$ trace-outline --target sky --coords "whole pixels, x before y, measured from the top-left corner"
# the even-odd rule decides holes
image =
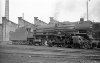
[[[79,21],[80,18],[85,18],[86,21],[87,6],[86,8],[86,6],[87,0],[9,0],[9,20],[14,21],[12,22],[18,23],[18,17],[22,17],[24,12],[24,19],[29,22],[32,23],[34,23],[34,17],[39,17],[39,19],[47,23],[50,21],[49,17],[53,17],[57,20],[61,22],[66,21],[71,21],[71,22],[75,21]],[[93,21],[99,21],[100,19],[100,7],[99,9],[100,4],[100,0],[90,0],[89,2],[88,0],[89,6],[89,19]],[[0,13],[1,11],[0,16],[3,17],[4,17],[4,8],[5,0],[0,0],[1,4],[0,3],[1,7],[0,5],[1,10]]]

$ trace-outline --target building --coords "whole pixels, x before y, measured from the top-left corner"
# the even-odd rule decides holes
[[[59,22],[60,21],[55,20],[54,17],[50,17],[49,16],[50,20],[49,24],[55,24]]]
[[[31,32],[32,31],[35,29],[35,25],[25,20],[21,17],[18,17],[18,28],[22,28],[23,27],[27,28],[31,28]],[[18,29],[16,30],[21,30],[19,29]]]
[[[9,41],[9,37],[10,37],[9,33],[12,32],[13,32],[18,28],[18,24],[15,23],[9,20],[5,17],[2,17],[2,27],[3,31],[2,29],[3,35],[3,41]]]
[[[2,17],[2,24],[0,24],[0,29],[1,33],[0,34],[0,41],[9,41],[10,39],[10,34],[14,32],[24,30],[21,28],[26,28],[24,29],[29,30],[33,32],[34,28],[35,30],[35,25],[31,23],[30,23],[27,21],[23,19],[21,18],[23,17],[18,17],[18,24],[15,23],[9,20],[5,17]]]
[[[37,18],[39,17],[34,17],[34,24],[37,26],[43,26],[48,24],[44,22],[39,19]]]
[[[22,18],[23,17],[18,17],[18,27],[15,31],[15,32],[10,33],[10,35],[9,39],[14,42],[12,42],[14,44],[28,44],[27,39],[29,38],[33,38],[33,32],[35,28],[35,25],[31,23],[30,23]],[[13,41],[17,41],[15,42]]]
[[[0,26],[0,42],[3,41],[3,30],[2,32],[3,28],[1,23]]]

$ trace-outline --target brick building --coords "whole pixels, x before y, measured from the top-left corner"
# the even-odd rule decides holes
[[[34,24],[37,26],[43,26],[48,24],[44,22],[39,19],[37,18],[39,17],[34,17]]]
[[[5,18],[7,17],[2,17],[2,29],[3,37],[3,41],[9,41],[9,37],[10,37],[9,33],[12,32],[13,32],[18,28],[18,24],[15,23],[7,19]]]
[[[54,17],[50,17],[49,16],[50,20],[49,24],[56,24],[60,22],[56,20],[55,21]]]
[[[3,32],[2,29],[3,31],[2,24],[0,24],[0,25],[0,41],[3,41]]]
[[[22,27],[27,28],[31,28],[31,32],[32,31],[35,29],[35,25],[23,19],[21,18],[23,17],[18,17],[18,27],[21,28]],[[19,30],[18,28],[17,30]]]

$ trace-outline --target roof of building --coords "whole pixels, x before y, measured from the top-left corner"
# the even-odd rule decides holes
[[[7,19],[7,22],[10,22],[11,24],[18,25],[18,24],[11,21]]]

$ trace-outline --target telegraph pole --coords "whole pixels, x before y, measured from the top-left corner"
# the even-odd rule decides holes
[[[88,20],[88,0],[87,1],[87,22]]]
[[[91,0],[87,0],[87,22],[89,18],[89,1]]]

